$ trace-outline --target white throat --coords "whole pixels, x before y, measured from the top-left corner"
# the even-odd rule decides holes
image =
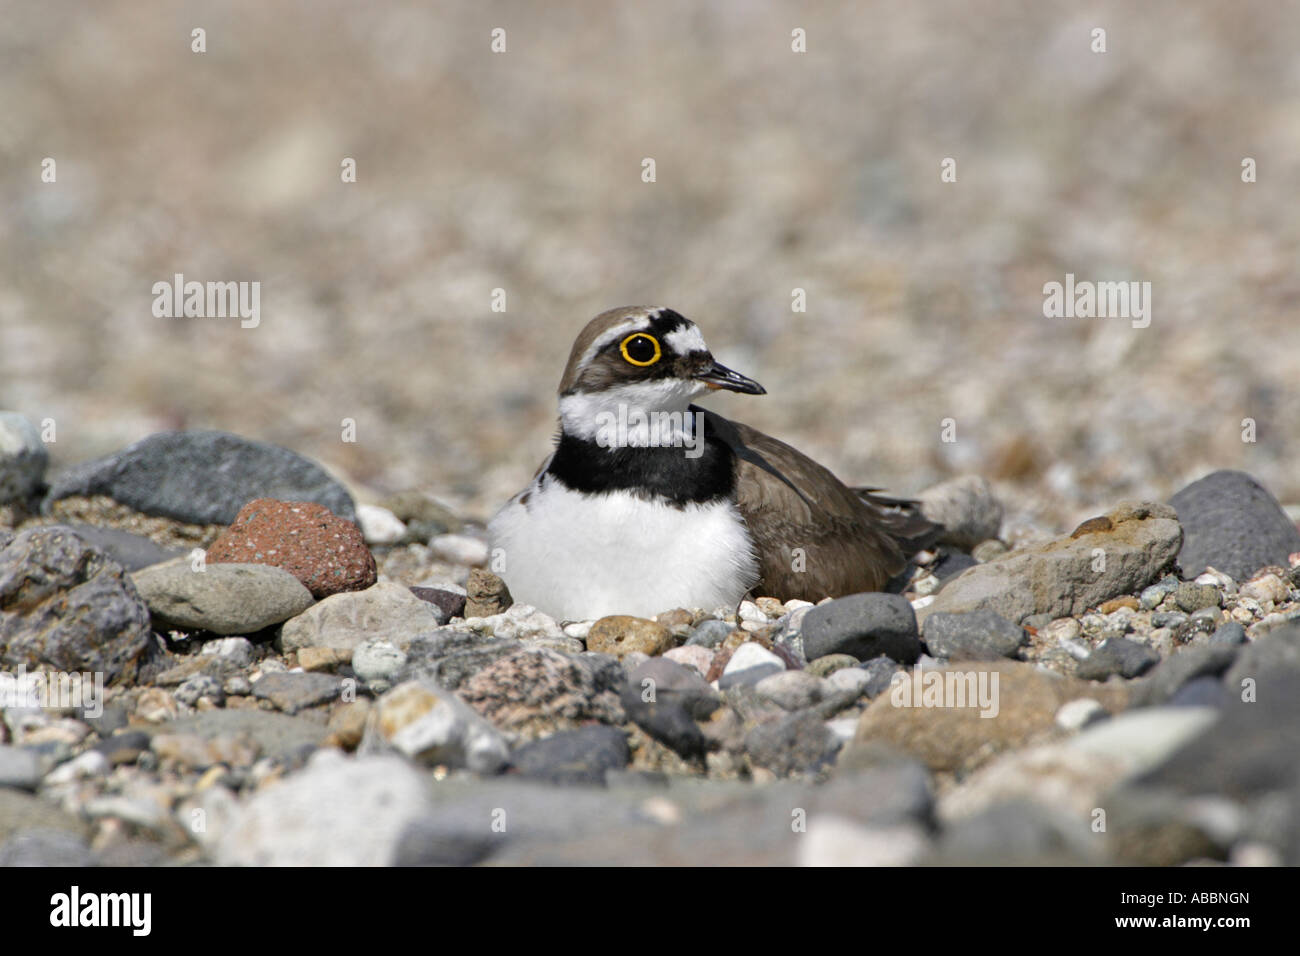
[[[562,397],[558,403],[562,432],[573,437],[595,442],[602,447],[685,447],[689,450],[702,447],[702,421],[687,409],[691,401],[707,389],[702,383],[681,379],[665,379],[660,381],[624,385],[593,392],[580,392]]]

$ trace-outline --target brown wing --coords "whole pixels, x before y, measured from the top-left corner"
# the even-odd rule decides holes
[[[823,598],[883,589],[890,578],[902,571],[914,550],[913,543],[937,532],[938,528],[908,508],[910,502],[860,494],[841,483],[830,471],[788,445],[744,425],[706,411],[709,429],[736,452],[737,502],[758,550],[761,579],[754,592],[787,600],[798,598],[815,602]]]

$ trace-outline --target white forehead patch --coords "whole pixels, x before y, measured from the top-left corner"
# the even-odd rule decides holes
[[[693,323],[667,334],[665,338],[670,348],[679,355],[686,355],[692,352],[702,351],[707,352],[708,348],[698,328]]]

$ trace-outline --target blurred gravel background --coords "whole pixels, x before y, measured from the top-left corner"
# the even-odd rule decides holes
[[[715,397],[709,405],[792,442],[850,480],[908,493],[961,471],[987,474],[1008,502],[1012,531],[1060,529],[1127,496],[1163,497],[1214,466],[1252,471],[1284,502],[1300,502],[1300,477],[1287,455],[1300,433],[1300,362],[1297,182],[1300,178],[1300,5],[1275,3],[695,3],[137,2],[0,3],[0,406],[57,422],[56,467],[108,452],[164,427],[215,427],[283,444],[324,462],[364,490],[428,487],[484,519],[529,477],[552,440],[555,388],[573,337],[591,315],[618,304],[668,304],[699,322],[719,359],[766,384],[767,398]],[[1154,321],[1142,331],[1122,319],[1044,319],[1042,286],[1070,272],[1080,279],[1151,281]],[[241,330],[237,319],[155,319],[150,286],[179,272],[197,281],[260,280],[262,325]],[[358,183],[340,183],[342,157],[357,159]],[[942,158],[957,159],[957,183],[939,182]],[[207,53],[190,52],[191,28],[207,29]],[[507,53],[489,52],[492,28],[507,30]],[[1257,160],[1259,182],[1242,184],[1241,159]],[[657,160],[657,183],[640,182],[642,157]],[[790,312],[794,287],[808,290],[807,314]],[[57,159],[57,184],[39,180],[45,156]],[[807,30],[808,53],[790,52],[793,28]],[[1096,26],[1107,29],[1107,54],[1088,49]],[[340,441],[342,418],[357,420],[357,443]],[[940,421],[956,419],[957,442],[940,442]],[[1258,443],[1241,442],[1244,417],[1257,420]],[[493,288],[507,290],[508,312],[490,311]]]

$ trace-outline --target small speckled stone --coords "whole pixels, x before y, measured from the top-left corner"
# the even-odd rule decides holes
[[[229,528],[207,550],[208,563],[255,563],[279,567],[294,575],[317,599],[345,591],[365,590],[377,581],[376,565],[358,526],[349,520],[339,517],[322,505],[306,502],[289,502],[260,497],[245,504]]]
[[[620,658],[631,652],[640,652],[652,656],[662,654],[673,646],[672,634],[667,627],[654,621],[625,615],[603,617],[594,623],[587,637],[587,650],[614,655]]]
[[[465,617],[490,617],[505,612],[513,603],[513,599],[504,581],[494,573],[480,568],[476,568],[470,571],[467,586],[467,597],[463,612]]]
[[[664,653],[664,658],[694,669],[702,676],[707,675],[713,662],[714,656],[714,650],[696,645],[687,645],[671,649]]]
[[[1179,585],[1175,595],[1175,599],[1180,609],[1189,614],[1202,608],[1219,605],[1221,596],[1217,588],[1211,585],[1199,585],[1192,582],[1184,582]]]

